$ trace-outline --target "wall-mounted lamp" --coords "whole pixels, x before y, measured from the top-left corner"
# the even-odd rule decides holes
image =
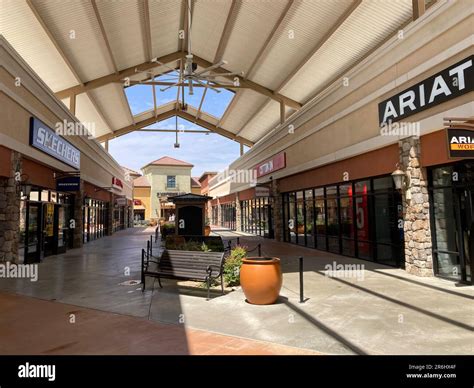
[[[393,179],[395,186],[396,190],[401,192],[405,191],[406,195],[406,199],[411,199],[411,193],[409,189],[409,177],[405,172],[400,169],[400,165],[397,163],[396,167],[398,167],[396,169],[391,175]]]
[[[21,190],[24,197],[28,197],[30,194],[32,186],[29,184],[24,183],[24,184],[21,185]]]

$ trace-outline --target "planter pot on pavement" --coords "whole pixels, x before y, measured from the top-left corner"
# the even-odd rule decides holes
[[[282,275],[280,263],[280,259],[271,257],[249,257],[244,259],[240,271],[240,283],[248,302],[252,304],[263,305],[275,303],[278,298],[282,283]]]

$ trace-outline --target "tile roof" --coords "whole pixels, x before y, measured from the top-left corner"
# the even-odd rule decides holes
[[[150,165],[154,165],[173,166],[178,166],[191,167],[195,166],[191,164],[190,163],[173,158],[168,156],[165,156],[149,163],[144,167],[146,167]]]
[[[151,186],[146,176],[141,176],[137,178],[133,181],[133,186],[136,187],[151,187]]]
[[[191,187],[201,187],[201,185],[199,181],[199,178],[197,177],[191,177]]]

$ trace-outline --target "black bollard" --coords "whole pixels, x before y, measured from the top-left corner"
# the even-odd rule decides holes
[[[300,291],[300,303],[304,303],[304,298],[303,279],[303,257],[299,257],[299,273]]]

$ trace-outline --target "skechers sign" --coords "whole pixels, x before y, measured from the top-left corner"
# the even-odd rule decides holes
[[[378,105],[379,117],[379,122],[381,126],[386,123],[399,121],[404,118],[474,90],[474,71],[473,62],[474,56],[471,56],[419,83],[385,100]]]
[[[30,145],[67,164],[76,169],[80,169],[80,151],[70,143],[56,133],[37,118],[31,117],[30,120]]]

